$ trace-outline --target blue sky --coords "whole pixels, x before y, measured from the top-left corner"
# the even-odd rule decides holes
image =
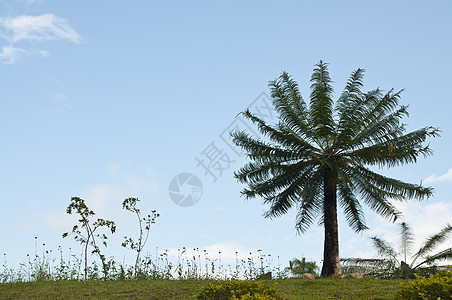
[[[120,247],[123,235],[134,236],[137,227],[134,218],[120,208],[125,197],[139,197],[143,211],[155,209],[162,215],[153,227],[147,250],[154,253],[156,247],[173,251],[181,247],[207,249],[213,253],[221,251],[225,260],[260,249],[274,257],[279,256],[284,266],[291,257],[303,257],[320,261],[323,249],[322,228],[314,227],[300,237],[294,230],[295,210],[276,220],[263,219],[262,214],[266,209],[259,200],[247,201],[240,197],[241,186],[231,174],[246,162],[245,158],[236,154],[221,138],[223,132],[237,121],[236,115],[257,100],[264,100],[268,82],[286,70],[298,81],[305,99],[309,96],[309,81],[313,66],[320,60],[327,61],[337,96],[341,91],[350,73],[358,67],[366,69],[365,89],[406,89],[402,96],[402,104],[409,104],[410,117],[405,120],[411,130],[430,125],[441,128],[441,137],[430,141],[435,154],[415,165],[380,172],[415,184],[421,181],[435,187],[435,196],[428,201],[397,204],[404,214],[404,220],[412,224],[420,241],[452,220],[451,192],[452,166],[449,153],[452,128],[450,91],[452,54],[450,13],[452,5],[449,1],[340,1],[250,1],[246,2],[178,1],[161,2],[147,1],[123,2],[24,0],[1,0],[0,6],[0,134],[2,141],[0,161],[0,252],[5,253],[12,267],[26,260],[26,254],[34,252],[34,237],[55,251],[58,246],[79,248],[74,240],[60,238],[62,233],[71,229],[75,219],[64,212],[72,196],[82,196],[100,217],[116,220],[118,231],[105,253],[120,258],[132,258],[132,253]],[[340,216],[340,256],[371,256],[373,252],[368,237],[376,235],[395,241],[397,227],[367,210],[366,219],[371,230],[355,235]],[[203,184],[202,198],[192,207],[181,207],[171,202],[167,186],[175,176],[185,172],[195,174]],[[216,180],[197,164],[213,143],[220,152],[224,169],[220,175],[216,169]]]

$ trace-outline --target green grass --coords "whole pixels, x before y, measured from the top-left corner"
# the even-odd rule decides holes
[[[57,281],[0,283],[0,299],[115,299],[119,298],[140,299],[194,299],[194,295],[211,281],[203,280],[162,280],[136,281],[132,280],[122,281]],[[277,290],[284,299],[393,299],[398,288],[399,280],[353,279],[330,279],[304,280],[291,278],[264,282],[270,284],[277,282]]]
[[[400,280],[370,279],[324,279],[312,280],[290,279],[286,279],[282,280],[277,280],[278,284],[277,289],[283,298],[292,299],[394,299],[394,296],[398,289]]]

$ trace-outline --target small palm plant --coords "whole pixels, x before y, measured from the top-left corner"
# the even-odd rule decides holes
[[[292,275],[296,276],[300,276],[306,273],[309,273],[313,275],[318,275],[317,271],[318,272],[319,268],[314,261],[305,261],[307,260],[304,256],[301,260],[296,258],[293,258],[293,259],[289,261],[289,267],[285,269],[290,272]]]
[[[442,228],[439,232],[428,237],[421,246],[418,251],[411,255],[411,263],[408,263],[407,261],[411,253],[414,242],[414,235],[410,226],[406,222],[400,223],[399,244],[400,248],[397,251],[390,242],[376,236],[371,238],[373,245],[381,259],[347,259],[349,265],[373,266],[373,270],[379,269],[382,276],[387,275],[392,277],[413,278],[414,272],[427,274],[436,272],[438,263],[452,258],[452,247],[435,253],[434,250],[448,239],[452,231],[452,226],[448,224]]]

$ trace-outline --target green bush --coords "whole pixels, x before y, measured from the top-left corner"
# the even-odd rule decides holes
[[[423,300],[432,299],[439,300],[452,299],[452,270],[450,267],[449,269],[438,272],[434,275],[429,277],[425,277],[416,275],[417,279],[413,281],[405,283],[400,283],[400,288],[396,295],[396,299],[419,299]]]
[[[234,280],[228,281],[224,281],[220,280],[215,283],[210,283],[208,287],[205,288],[196,295],[196,299],[205,300],[209,299],[230,300],[228,299],[235,300],[268,300],[281,299],[275,287],[276,283],[270,286],[259,282]]]

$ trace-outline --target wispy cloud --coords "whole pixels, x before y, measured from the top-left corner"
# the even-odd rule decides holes
[[[20,48],[18,48],[11,46],[4,46],[3,48],[2,46],[2,50],[0,53],[0,62],[3,64],[14,64],[19,60],[21,56],[26,55],[29,53],[25,50]]]
[[[445,174],[437,176],[438,175],[433,174],[427,178],[425,179],[425,183],[442,182],[452,182],[452,168],[450,168]]]
[[[38,214],[39,219],[38,222],[43,222],[49,226],[52,230],[59,231],[65,231],[69,230],[76,224],[77,220],[77,216],[71,215],[66,214],[64,211],[57,211],[59,212],[51,211],[46,211],[39,215]]]
[[[123,200],[128,197],[137,197],[147,202],[156,197],[159,191],[157,182],[152,170],[153,169],[147,168],[136,170],[131,173],[117,166],[116,174],[112,177],[116,179],[116,184],[99,184],[86,187],[79,196],[86,200],[88,206],[101,215],[108,214],[113,218],[122,214],[123,210],[121,206]]]
[[[59,111],[65,111],[70,110],[72,109],[72,105],[70,100],[65,94],[61,93],[57,93],[53,95],[53,98],[54,102],[56,105],[56,109]]]
[[[124,211],[121,204],[124,199],[128,197],[137,197],[141,200],[140,207],[144,209],[149,206],[156,208],[148,203],[157,199],[158,191],[158,185],[152,169],[148,167],[137,167],[132,170],[126,167],[122,168],[118,166],[118,171],[110,183],[97,184],[87,186],[77,193],[72,195],[80,197],[86,201],[87,206],[95,212],[97,217],[115,220],[121,228],[127,228],[132,225],[123,220],[129,220],[128,217],[133,217],[131,214]],[[46,225],[55,230],[59,229],[68,230],[76,223],[77,216],[73,215],[67,215],[65,206],[70,204],[70,198],[67,198],[63,209],[60,205],[57,209],[45,200],[37,199],[28,200],[28,211],[24,213],[18,221],[20,226],[27,228],[35,228],[38,226]],[[133,226],[137,225],[133,222]]]
[[[80,43],[82,38],[69,24],[67,20],[56,16],[52,14],[37,15],[39,16],[22,15],[14,17],[0,17],[0,36],[10,44],[2,47],[0,54],[0,63],[5,64],[14,64],[19,61],[21,57],[25,56],[36,55],[46,57],[50,55],[49,51],[29,48],[22,43],[29,41],[38,41],[43,42],[51,40],[66,40],[75,43]],[[19,48],[16,44],[21,43]]]
[[[68,24],[67,20],[56,16],[52,14],[45,14],[37,16],[23,15],[15,17],[6,17],[0,18],[0,26],[2,29],[2,36],[7,39],[11,44],[22,40],[38,40],[43,41],[61,39],[68,40],[75,43],[79,43],[81,40],[81,36]]]
[[[51,54],[48,51],[44,50],[28,50],[21,48],[17,48],[13,46],[9,45],[11,46],[6,46],[2,47],[0,54],[0,63],[5,64],[14,64],[21,60],[22,57],[27,56],[36,56],[47,57]]]
[[[27,0],[27,4],[29,5],[38,4],[42,3],[44,0]]]

